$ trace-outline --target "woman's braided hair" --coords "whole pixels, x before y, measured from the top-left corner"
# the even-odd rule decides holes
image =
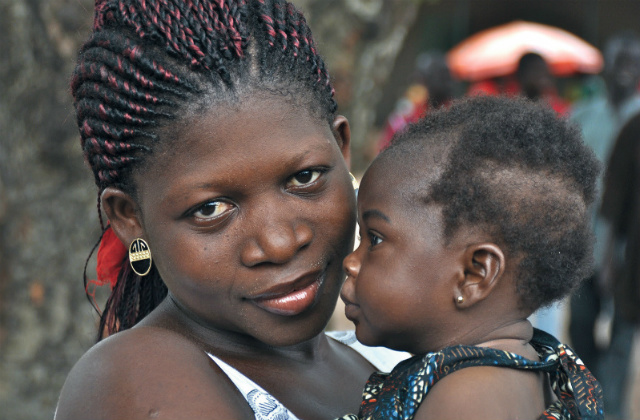
[[[189,110],[202,110],[211,99],[233,101],[252,91],[263,91],[284,96],[306,107],[308,111],[328,121],[333,119],[337,106],[333,98],[333,89],[323,61],[318,54],[309,28],[303,15],[288,2],[280,0],[96,0],[93,33],[80,50],[71,85],[84,155],[94,174],[99,196],[106,187],[114,186],[136,197],[131,174],[142,166],[164,138],[171,138],[166,133]],[[140,279],[123,260],[117,282],[102,314],[99,337],[132,327],[158,305],[168,292],[154,266],[147,277]],[[103,233],[105,229],[98,197],[98,212]]]

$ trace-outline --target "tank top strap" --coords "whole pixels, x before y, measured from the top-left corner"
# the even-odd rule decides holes
[[[212,354],[206,353],[220,368],[229,378],[244,397],[254,413],[256,420],[297,420],[299,419],[274,397],[257,384],[236,369]]]
[[[256,420],[299,420],[296,416],[274,397],[253,381],[233,367],[210,353],[206,353],[220,368],[229,378],[244,397],[254,412]],[[395,351],[382,347],[367,347],[358,342],[354,331],[336,331],[327,332],[327,336],[353,349],[360,354],[377,369],[384,372],[388,372],[400,361],[410,357],[409,353]]]

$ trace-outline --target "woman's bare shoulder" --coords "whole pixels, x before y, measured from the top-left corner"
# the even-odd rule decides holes
[[[157,327],[140,327],[118,333],[98,343],[83,355],[70,372],[62,389],[56,412],[56,420],[88,418],[97,419],[136,419],[140,418],[203,419],[211,418],[246,419],[255,417],[242,396],[215,363],[194,343],[177,333]]]
[[[415,420],[438,418],[455,418],[492,419],[536,418],[545,411],[544,391],[545,381],[542,373],[489,366],[478,366],[465,368],[450,374],[438,381],[429,392],[416,414]]]

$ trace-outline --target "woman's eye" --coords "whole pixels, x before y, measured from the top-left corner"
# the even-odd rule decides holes
[[[375,246],[379,244],[383,241],[382,238],[373,233],[369,232],[368,235],[371,246]]]
[[[305,186],[314,182],[319,178],[323,171],[317,170],[305,170],[298,173],[291,178],[288,183],[288,186],[297,187]]]
[[[199,219],[203,219],[208,220],[216,218],[233,208],[232,204],[226,202],[220,201],[213,201],[205,204],[200,207],[193,212],[193,216]]]

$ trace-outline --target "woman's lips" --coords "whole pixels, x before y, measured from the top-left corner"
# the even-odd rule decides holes
[[[292,316],[300,314],[311,306],[315,302],[321,282],[321,276],[308,285],[299,289],[294,290],[288,293],[266,298],[258,298],[253,300],[255,305],[269,312],[279,315]]]

